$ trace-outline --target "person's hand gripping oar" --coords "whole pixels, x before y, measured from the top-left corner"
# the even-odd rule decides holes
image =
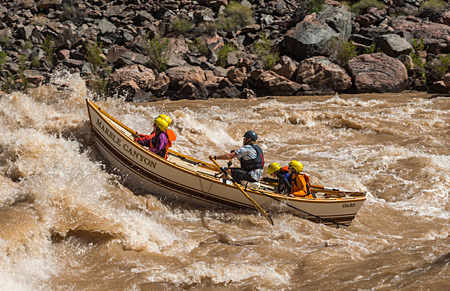
[[[266,213],[257,202],[250,197],[239,185],[239,184],[235,182],[233,178],[220,166],[214,158],[215,157],[210,157],[210,159],[220,171],[222,171],[225,176],[228,180],[232,181],[235,187],[239,189],[242,194],[246,196],[246,197],[255,207],[270,223],[272,225],[274,225],[273,221],[269,214]]]

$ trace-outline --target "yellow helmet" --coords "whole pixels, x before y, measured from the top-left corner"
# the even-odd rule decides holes
[[[272,163],[268,166],[268,174],[270,175],[281,169],[281,167],[279,163],[274,162]]]
[[[298,173],[301,173],[303,169],[303,166],[301,162],[293,160],[294,161],[289,162],[289,166],[290,166],[295,169]]]
[[[169,127],[171,123],[171,121],[170,117],[164,114],[160,114],[157,118],[154,119],[160,118],[164,119],[167,123]]]
[[[154,124],[162,131],[165,131],[167,129],[168,125],[167,121],[162,118],[157,118],[154,120]]]

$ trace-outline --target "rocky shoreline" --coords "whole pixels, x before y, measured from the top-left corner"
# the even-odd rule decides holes
[[[250,0],[237,1],[219,0],[170,0],[164,1],[122,0],[111,1],[101,0],[84,1],[74,0],[21,0],[17,1],[3,1],[0,5],[0,82],[2,93],[32,88],[46,84],[55,70],[66,70],[79,73],[87,82],[90,89],[100,95],[113,96],[135,102],[144,102],[167,99],[248,98],[262,96],[288,96],[345,93],[398,92],[406,90],[426,91],[430,93],[450,93],[450,6],[441,0],[414,0],[354,1],[346,5],[338,1]]]

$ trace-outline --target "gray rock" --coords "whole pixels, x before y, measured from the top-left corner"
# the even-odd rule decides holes
[[[413,38],[419,40],[423,40],[425,46],[428,46],[428,52],[435,54],[446,53],[450,52],[450,26],[442,24],[423,21],[413,21],[413,19],[401,17],[390,20],[390,24],[395,30],[400,31],[404,31],[410,33]]]
[[[351,13],[343,9],[334,7],[329,7],[315,18],[312,16],[297,24],[295,28],[287,32],[284,38],[283,45],[286,54],[293,56],[298,61],[311,57],[321,55],[330,55],[330,51],[332,47],[333,39],[339,39],[348,40],[352,29],[351,20]]]
[[[403,54],[407,55],[411,52],[413,48],[411,44],[404,38],[396,34],[387,34],[382,36],[378,39],[376,43],[376,47],[380,49],[383,52],[392,57],[396,58]]]
[[[115,31],[117,28],[114,24],[110,22],[105,18],[102,18],[98,24],[98,27],[100,34],[104,35],[105,34],[115,32]]]

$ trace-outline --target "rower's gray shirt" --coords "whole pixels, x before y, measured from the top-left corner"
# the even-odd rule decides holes
[[[245,145],[234,152],[238,153],[237,154],[239,159],[249,160],[254,159],[257,157],[257,151],[250,145]],[[259,182],[261,180],[263,173],[263,169],[256,169],[249,172],[250,176],[254,179]]]

